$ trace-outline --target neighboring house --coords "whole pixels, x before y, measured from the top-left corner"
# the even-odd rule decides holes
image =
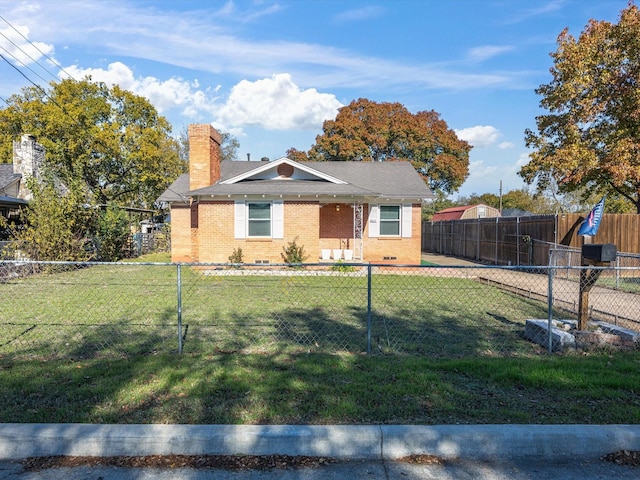
[[[20,208],[25,205],[33,198],[26,185],[27,178],[31,176],[37,176],[45,155],[45,150],[43,146],[36,142],[35,137],[28,135],[23,135],[20,141],[13,141],[13,164],[0,164],[0,215],[10,220],[18,220]]]
[[[221,135],[209,125],[190,125],[189,130],[190,156],[189,173],[179,177],[158,200],[170,204],[172,260],[176,262],[201,262],[226,263],[237,248],[241,249],[245,263],[284,263],[281,254],[291,241],[303,247],[310,263],[339,260],[361,262],[419,264],[421,256],[421,203],[435,197],[409,162],[297,162],[285,157],[272,161],[221,161]]]
[[[466,206],[460,206],[444,209],[434,214],[431,221],[435,222],[440,221],[455,220],[468,219],[501,217],[499,209],[482,204]]]

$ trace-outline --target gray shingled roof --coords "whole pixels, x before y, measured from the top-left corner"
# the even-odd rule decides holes
[[[189,190],[189,174],[182,174],[167,188],[157,200],[157,202],[165,202],[169,203],[178,202],[183,202],[188,203],[188,197],[185,196]]]
[[[433,198],[433,194],[409,162],[298,162],[302,165],[345,182],[347,184],[336,184],[322,179],[312,180],[279,179],[263,180],[254,180],[248,179],[231,184],[219,183],[265,166],[263,162],[235,161],[222,161],[221,166],[221,177],[220,182],[207,187],[192,191],[188,191],[188,175],[182,175],[159,197],[159,201],[170,202],[185,201],[185,196],[236,195],[265,195],[302,196],[317,195],[325,197],[336,196],[343,197],[428,198]]]
[[[0,164],[0,190],[5,188],[21,178],[21,174],[15,174],[13,170],[13,164],[8,164]]]

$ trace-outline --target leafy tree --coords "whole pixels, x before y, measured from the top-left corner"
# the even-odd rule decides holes
[[[34,134],[47,151],[45,163],[48,170],[66,185],[77,182],[83,182],[93,202],[103,204],[114,202],[122,206],[149,208],[173,179],[186,170],[186,165],[179,159],[177,142],[170,136],[171,126],[148,101],[116,86],[110,89],[105,83],[93,83],[88,77],[82,81],[66,80],[51,83],[48,91],[36,86],[24,88],[21,94],[10,97],[6,108],[0,110],[0,153],[2,162],[11,162],[12,141],[24,133]]]
[[[451,193],[457,190],[468,176],[470,146],[467,142],[460,140],[435,111],[422,111],[412,115],[401,103],[378,103],[364,99],[359,99],[346,106],[341,108],[335,120],[326,120],[323,125],[323,134],[316,137],[316,142],[307,155],[311,160],[322,161],[386,161],[403,160],[410,161],[418,172],[433,190]]]
[[[436,198],[432,202],[424,203],[422,207],[422,219],[426,221],[430,221],[435,213],[444,209],[452,207],[457,206],[457,203],[447,197],[445,193],[441,191],[436,191],[435,194]]]
[[[533,194],[526,188],[511,190],[503,195],[502,200],[502,209],[518,209],[537,214],[554,213],[554,209],[548,198],[541,194]]]
[[[558,36],[558,49],[553,54],[552,81],[535,90],[542,98],[540,105],[550,113],[536,117],[537,131],[525,130],[526,145],[534,149],[527,164],[518,172],[529,184],[537,180],[539,191],[556,182],[560,193],[581,191],[586,194],[600,196],[605,193],[628,199],[640,214],[640,87],[638,83],[640,76],[640,10],[631,4],[621,12],[618,24],[591,19],[577,40],[565,30]]]
[[[500,196],[490,193],[486,193],[479,195],[474,193],[463,203],[466,205],[471,205],[482,204],[496,208],[500,208]]]
[[[286,155],[288,158],[297,162],[308,161],[309,159],[307,153],[303,151],[298,150],[294,148],[291,148],[287,150]]]
[[[129,220],[125,210],[121,209],[115,205],[110,205],[100,213],[98,218],[95,241],[97,249],[98,259],[102,261],[116,261],[121,259],[123,255],[124,249],[130,235],[130,231]]]
[[[32,178],[27,179],[27,184],[33,195],[33,199],[27,209],[22,211],[25,218],[24,225],[13,228],[13,235],[15,239],[14,246],[33,260],[84,261],[92,259],[93,255],[87,240],[86,232],[91,229],[95,221],[95,209],[83,207],[84,192],[75,184],[65,193],[61,193],[52,178],[48,177],[39,182]]]

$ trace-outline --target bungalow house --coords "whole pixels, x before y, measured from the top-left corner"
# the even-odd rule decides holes
[[[435,213],[432,218],[432,222],[452,220],[474,219],[481,218],[491,218],[500,217],[501,215],[499,210],[493,207],[482,204],[476,204],[478,205],[459,206],[448,208]]]
[[[339,260],[376,263],[419,264],[421,255],[421,203],[435,197],[409,162],[297,162],[285,157],[270,161],[221,161],[221,136],[213,127],[206,125],[189,125],[189,173],[179,177],[157,200],[170,204],[172,261],[225,263],[236,249],[242,249],[245,263],[283,263],[281,252],[292,240],[304,248],[310,263]]]

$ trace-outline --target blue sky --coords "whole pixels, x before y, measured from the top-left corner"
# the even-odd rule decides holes
[[[470,156],[470,175],[458,194],[499,193],[501,180],[504,192],[526,186],[516,174],[528,153],[523,141],[525,128],[535,128],[535,116],[542,113],[534,88],[550,81],[551,53],[556,50],[557,35],[566,27],[577,37],[591,18],[616,22],[628,0],[247,0],[223,1],[207,0],[0,0],[0,62],[0,97],[6,99],[31,81],[41,85],[67,74],[79,79],[87,76],[123,87],[148,98],[172,124],[177,135],[190,123],[210,123],[240,140],[239,159],[283,156],[289,147],[307,151],[322,132],[322,121],[334,118],[338,108],[360,97],[379,102],[400,102],[413,112],[436,110],[452,129],[474,146]]]

